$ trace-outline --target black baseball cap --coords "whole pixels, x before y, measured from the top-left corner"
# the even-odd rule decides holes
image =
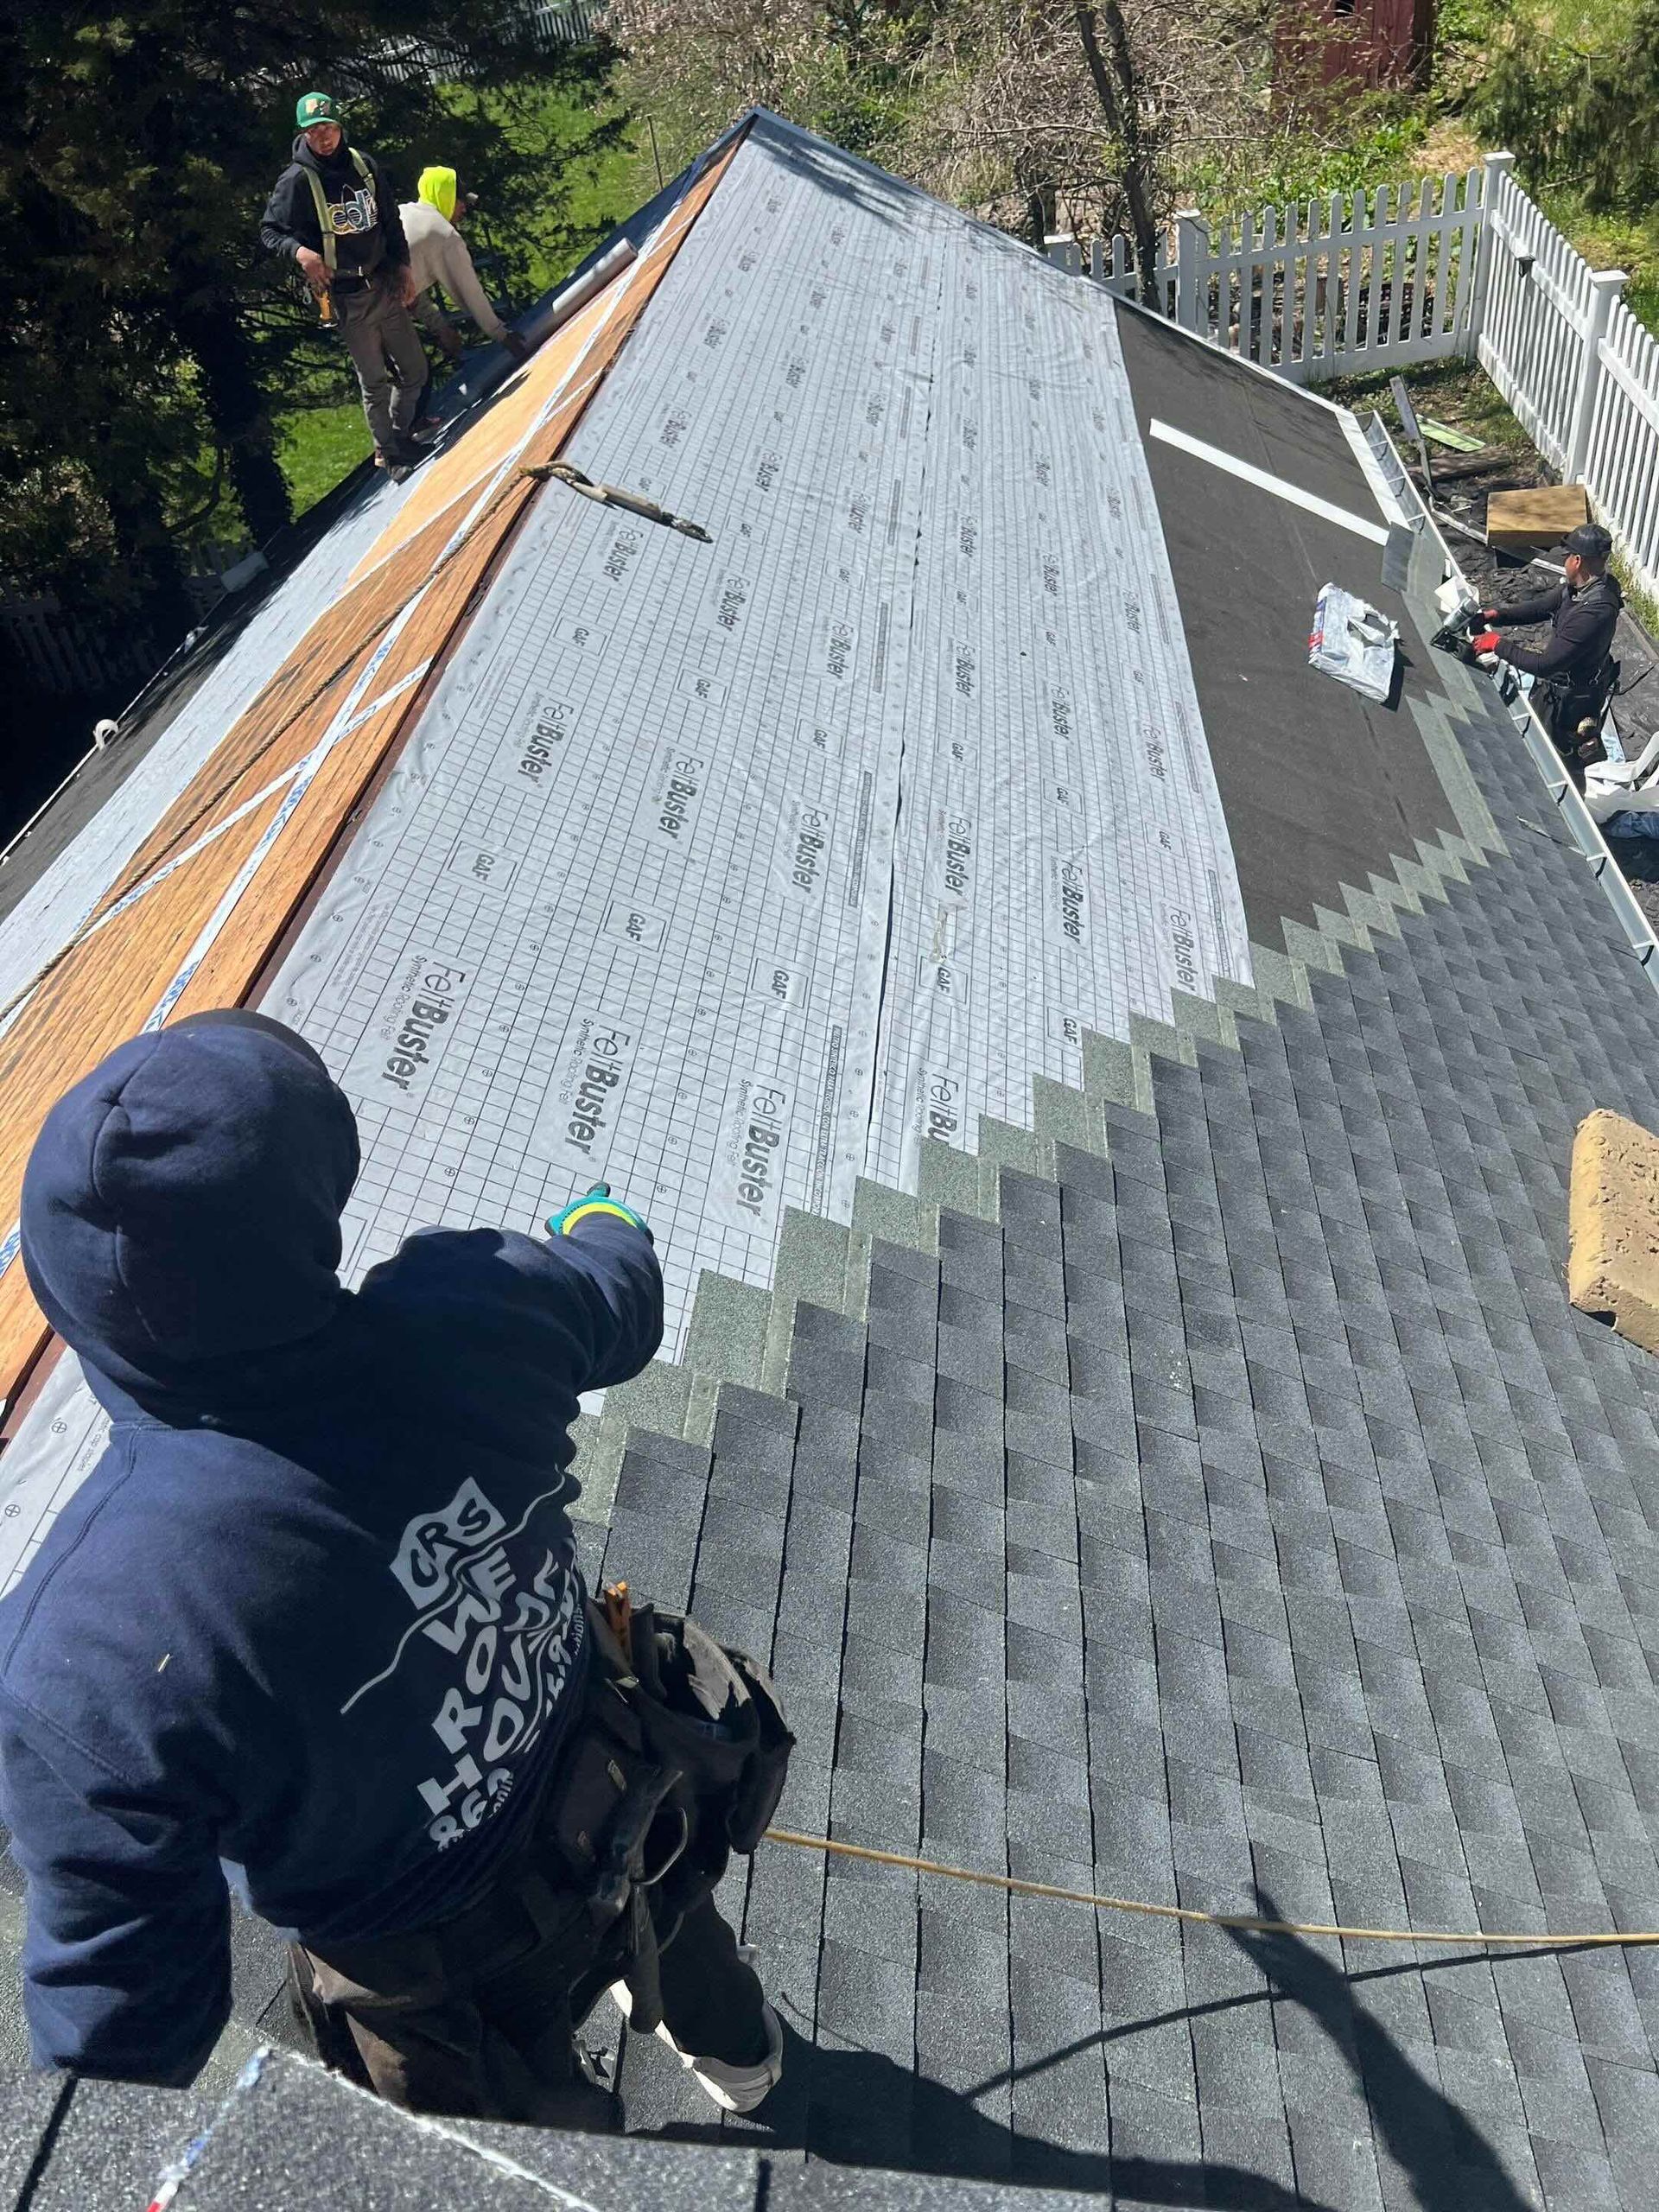
[[[1608,561],[1612,550],[1612,540],[1607,530],[1600,524],[1589,523],[1574,527],[1562,541],[1567,552],[1601,563]]]

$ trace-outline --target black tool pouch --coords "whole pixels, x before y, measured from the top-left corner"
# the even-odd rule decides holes
[[[755,1848],[781,1796],[793,1743],[773,1686],[765,1670],[744,1654],[721,1647],[690,1617],[645,1606],[635,1609],[632,1634],[633,1661],[643,1694],[635,1709],[643,1729],[660,1759],[679,1767],[697,1804],[700,1853],[704,1859],[731,1848],[747,1855]]]
[[[739,1855],[751,1855],[771,1822],[785,1784],[789,1759],[796,1740],[788,1728],[772,1679],[763,1668],[742,1653],[731,1649],[725,1654],[741,1680],[758,1719],[756,1745],[737,1784],[727,1820],[728,1840]]]

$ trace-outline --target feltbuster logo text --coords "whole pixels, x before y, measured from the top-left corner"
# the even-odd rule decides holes
[[[666,750],[653,780],[649,800],[652,811],[647,827],[654,836],[675,848],[683,849],[689,845],[704,785],[706,765],[701,757]]]
[[[925,1139],[941,1141],[961,1149],[964,1141],[964,1085],[960,1077],[945,1070],[930,1066],[923,1070],[920,1103],[921,1134]]]
[[[709,1190],[711,1217],[751,1234],[770,1234],[775,1227],[781,1206],[792,1103],[792,1087],[775,1075],[751,1072],[736,1077],[728,1096],[718,1151],[719,1172]]]
[[[806,899],[816,898],[821,889],[831,840],[832,819],[828,810],[812,801],[795,800],[788,804],[789,834],[786,852],[789,880],[793,890]]]
[[[565,1132],[568,1141],[591,1159],[595,1147],[609,1134],[609,1125],[627,1073],[632,1040],[630,1033],[611,1025],[594,1025],[588,1039],[584,1060],[576,1071],[569,1094],[569,1113]]]
[[[391,990],[387,992],[343,1078],[346,1086],[391,1103],[416,1103],[424,1096],[464,1004],[471,972],[442,954],[416,953],[404,962]]]
[[[556,1160],[579,1176],[601,1170],[613,1142],[632,1067],[637,1033],[601,1012],[586,1011],[574,1014],[557,1052],[555,1073],[526,1147],[534,1156]]]
[[[1082,864],[1071,858],[1060,858],[1052,862],[1051,875],[1053,914],[1063,943],[1074,949],[1081,949],[1088,940],[1090,915],[1087,881]]]

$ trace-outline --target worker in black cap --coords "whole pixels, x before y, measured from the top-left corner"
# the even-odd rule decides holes
[[[1486,628],[1472,639],[1473,650],[1490,665],[1502,660],[1534,677],[1532,699],[1558,748],[1568,760],[1577,763],[1587,740],[1580,725],[1589,721],[1588,741],[1593,743],[1617,674],[1610,653],[1623,601],[1618,580],[1608,570],[1612,542],[1606,530],[1595,523],[1577,526],[1565,539],[1564,581],[1549,591],[1510,605],[1482,608]],[[1529,648],[1502,639],[1501,629],[1550,622],[1550,638],[1539,648]]]

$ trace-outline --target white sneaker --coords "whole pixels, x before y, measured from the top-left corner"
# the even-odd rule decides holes
[[[677,2055],[709,2098],[723,2110],[741,2114],[753,2111],[776,2087],[783,2069],[783,2041],[780,2021],[769,2004],[762,2004],[768,2046],[765,2060],[747,2065],[734,2064],[711,2057],[699,2057],[681,2050],[664,2022],[658,2024],[655,2036]],[[631,1994],[625,1981],[612,1985],[609,1993],[626,2019],[631,2018]]]

